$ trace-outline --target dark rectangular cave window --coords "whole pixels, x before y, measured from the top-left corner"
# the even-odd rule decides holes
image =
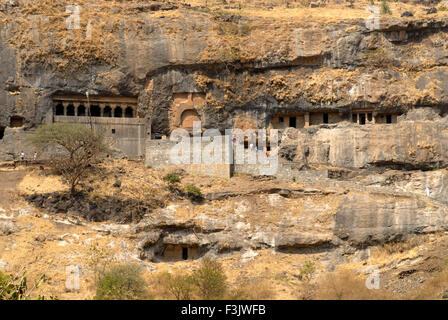
[[[283,123],[284,122],[284,118],[282,117],[280,117],[279,120],[280,123]]]
[[[4,135],[5,128],[4,127],[0,127],[0,140],[3,139]]]
[[[323,116],[323,123],[328,124],[328,120],[329,122],[328,117],[328,113],[324,113]]]
[[[372,120],[372,113],[368,113],[367,118],[370,123]]]
[[[116,130],[114,129],[112,129],[112,134],[115,134],[116,132]]]
[[[392,122],[392,115],[386,115],[386,123],[391,124]]]
[[[182,258],[183,260],[187,260],[188,258],[188,248],[182,248]]]
[[[360,114],[360,123],[361,125],[365,125],[366,121],[366,115],[364,114]]]
[[[22,127],[24,122],[24,118],[20,116],[12,116],[10,119],[10,127],[13,128],[18,127]]]
[[[289,127],[297,128],[296,127],[296,117],[290,117],[289,120]]]

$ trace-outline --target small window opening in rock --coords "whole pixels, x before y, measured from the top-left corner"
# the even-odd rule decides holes
[[[271,151],[271,147],[269,146],[267,146],[267,151]]]
[[[104,117],[112,117],[112,110],[110,106],[106,106],[104,109],[103,114]]]
[[[182,248],[182,258],[183,260],[187,260],[188,258],[188,248]]]
[[[279,120],[280,123],[283,123],[284,122],[284,118],[282,117],[280,117]]]
[[[352,122],[355,123],[357,122],[357,114],[352,114]]]
[[[60,103],[56,105],[55,114],[57,116],[64,115],[64,107],[62,103]]]
[[[101,115],[101,110],[99,106],[97,105],[92,105],[90,108],[90,116],[95,117],[100,117]]]
[[[0,140],[3,139],[4,135],[5,128],[4,127],[0,127]]]
[[[115,134],[116,132],[116,130],[114,129],[112,129],[112,134]]]
[[[18,127],[22,127],[23,125],[24,120],[23,117],[18,116],[14,116],[10,118],[10,126],[11,128]]]
[[[86,109],[84,105],[80,105],[78,108],[78,116],[85,116],[86,114]]]
[[[125,110],[125,117],[128,118],[133,118],[134,116],[134,111],[131,107],[127,107]]]
[[[361,125],[365,125],[366,123],[366,118],[365,114],[360,114],[360,123]]]
[[[121,118],[122,116],[123,111],[121,107],[116,107],[114,111],[114,117],[116,117]]]
[[[372,113],[368,113],[367,115],[367,119],[370,123],[372,120]]]
[[[297,128],[296,127],[296,117],[290,117],[289,120],[289,127]]]
[[[328,113],[324,113],[323,116],[323,123],[328,124],[328,120],[329,122],[328,117]]]
[[[391,124],[392,122],[392,115],[386,115],[386,123]]]
[[[249,148],[249,145],[248,140],[245,140],[244,143],[244,148],[247,149]]]
[[[71,104],[67,106],[67,116],[75,116],[75,109],[74,105]]]

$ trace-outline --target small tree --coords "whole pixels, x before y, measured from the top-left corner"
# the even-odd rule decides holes
[[[192,276],[188,274],[172,275],[168,273],[165,275],[166,279],[166,284],[169,292],[178,300],[192,300],[192,295],[194,288],[194,284]]]
[[[76,191],[76,187],[85,175],[89,167],[94,163],[99,160],[101,156],[110,151],[102,134],[97,133],[85,126],[76,124],[58,123],[46,124],[39,127],[32,136],[27,139],[27,143],[39,148],[44,149],[48,147],[55,147],[62,150],[61,154],[53,157],[51,165],[63,175],[70,185],[70,193],[73,195]]]
[[[197,288],[202,299],[209,300],[214,300],[223,298],[227,290],[226,277],[223,270],[222,266],[219,262],[206,258],[202,262],[202,267],[194,271],[192,275],[192,280]]]
[[[130,300],[143,299],[147,296],[146,289],[146,283],[142,276],[142,269],[140,266],[132,264],[125,264],[113,266],[100,277],[97,283],[96,294],[96,299],[101,300]]]

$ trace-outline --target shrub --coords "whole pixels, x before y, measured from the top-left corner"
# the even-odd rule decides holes
[[[227,295],[227,299],[234,300],[272,300],[275,296],[271,283],[265,280],[259,279],[253,279],[249,281],[245,281],[239,284],[237,288],[233,290]]]
[[[194,283],[193,279],[191,275],[172,275],[168,273],[165,276],[166,285],[169,292],[178,300],[191,300],[194,289]]]
[[[172,173],[169,173],[163,177],[164,182],[165,181],[170,185],[174,185],[181,182],[181,181],[180,177],[176,174]]]
[[[383,14],[390,14],[388,15],[392,14],[392,13],[389,6],[387,1],[385,0],[383,0],[381,6],[381,10]]]
[[[351,270],[338,270],[319,279],[316,290],[313,295],[313,299],[328,300],[357,300],[380,299],[390,299],[391,297],[389,293],[383,290],[370,290],[366,287],[365,280],[358,276],[357,276],[355,272]]]
[[[227,289],[226,277],[223,271],[222,266],[219,262],[206,258],[202,262],[201,267],[197,270],[193,271],[192,277],[192,281],[198,290],[199,295],[202,299],[211,300],[223,299]]]
[[[311,261],[306,261],[305,263],[300,270],[299,274],[304,280],[308,281],[310,280],[312,275],[315,271],[315,266],[313,262]]]
[[[199,202],[203,200],[203,196],[201,191],[200,188],[197,187],[193,185],[189,185],[185,187],[185,191],[187,196],[190,200],[195,202]]]
[[[130,300],[143,299],[146,295],[146,285],[144,280],[141,275],[142,270],[138,265],[128,264],[123,265],[117,265],[112,267],[101,276],[97,283],[96,296],[95,298],[101,300]]]

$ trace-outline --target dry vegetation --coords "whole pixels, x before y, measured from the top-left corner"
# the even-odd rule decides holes
[[[220,257],[227,288],[226,297],[230,299],[426,299],[440,299],[448,285],[447,236],[442,233],[412,237],[403,242],[390,243],[372,248],[369,260],[339,265],[334,272],[329,272],[326,264],[322,262],[323,253],[307,253],[301,254],[277,252],[265,249],[255,251],[258,255],[247,261],[242,258],[242,253],[238,252]],[[90,223],[86,225],[66,225],[51,221],[44,210],[28,208],[29,214],[15,218],[21,229],[8,236],[0,236],[0,247],[1,259],[9,263],[8,273],[18,273],[25,267],[30,283],[38,281],[43,273],[49,279],[33,293],[33,299],[40,295],[62,299],[92,299],[98,294],[96,290],[100,275],[112,270],[106,286],[114,283],[116,275],[130,272],[131,280],[137,275],[133,270],[113,271],[111,266],[133,263],[143,264],[141,275],[146,284],[145,290],[133,297],[156,299],[173,299],[186,297],[182,295],[176,296],[172,286],[168,286],[167,277],[173,278],[190,274],[201,267],[200,261],[191,261],[151,263],[138,260],[135,253],[135,239],[114,234],[100,233],[91,228],[100,227],[101,223]],[[144,168],[141,164],[120,160],[103,162],[100,170],[94,173],[95,181],[91,184],[97,193],[109,195],[118,192],[110,189],[117,176],[121,179],[123,190],[136,185],[137,181],[142,181],[154,190],[148,197],[166,197],[171,191],[166,176],[167,172]],[[260,185],[259,181],[243,175],[235,177],[232,183],[221,179],[183,175],[180,184],[196,184],[205,192],[222,191],[235,191],[236,184],[243,191]],[[66,188],[59,177],[51,175],[38,177],[35,171],[26,176],[19,186],[19,191],[27,193],[52,191]],[[425,275],[425,281],[421,283],[416,279],[416,286],[410,287],[406,293],[398,293],[385,287],[389,282],[399,281],[396,285],[401,287],[400,275],[415,269],[414,275]],[[82,265],[81,290],[70,292],[65,291],[66,265]],[[368,290],[365,285],[367,275],[360,271],[370,265],[379,266],[381,273],[381,290]],[[137,197],[136,190],[132,191],[123,191],[122,198]],[[199,294],[192,292],[189,298],[202,299]],[[27,208],[18,196],[16,205]],[[264,181],[265,186],[274,185],[276,181]],[[65,215],[54,215],[54,219],[62,219]],[[319,200],[316,196],[314,201],[331,201],[327,198]]]

